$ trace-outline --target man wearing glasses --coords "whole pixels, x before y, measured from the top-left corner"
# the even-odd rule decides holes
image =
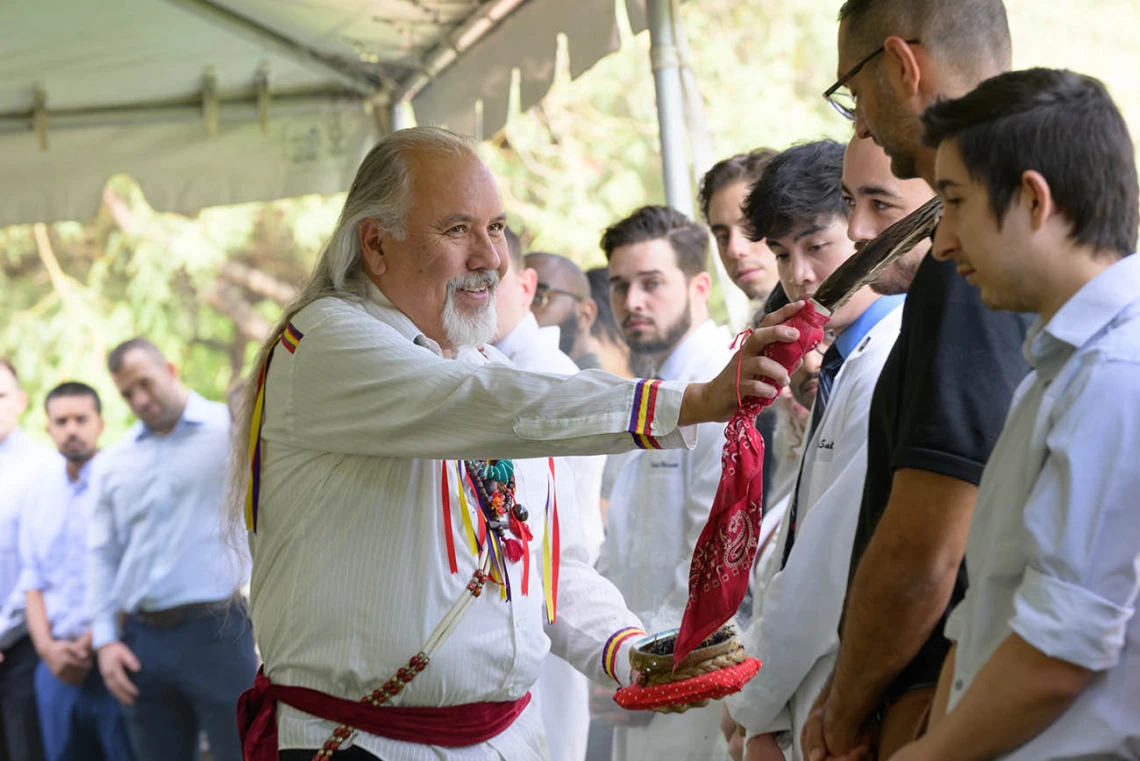
[[[866,477],[856,531],[837,662],[831,679],[818,697],[802,737],[808,761],[851,754],[871,744],[876,718],[882,718],[878,755],[884,759],[921,731],[948,647],[942,631],[948,608],[963,597],[966,582],[962,559],[981,474],[1003,424],[1014,389],[1029,369],[1019,353],[1028,321],[1022,316],[989,312],[974,290],[957,277],[954,265],[928,257],[921,261],[909,290],[899,338],[882,371],[871,402]],[[921,177],[933,186],[934,150],[922,146],[920,114],[934,100],[965,94],[983,80],[1009,69],[1011,42],[1002,0],[848,0],[841,9],[838,41],[839,79],[825,94],[840,113],[855,122],[856,133],[881,145],[890,156],[893,173],[900,178]]]
[[[595,369],[601,366],[588,361],[584,366],[581,361],[587,353],[583,339],[587,336],[597,314],[597,306],[590,297],[589,284],[585,275],[575,263],[565,257],[546,253],[534,252],[527,255],[525,260],[526,266],[537,273],[537,280],[531,309],[541,327],[556,327],[560,330],[559,348],[579,365],[580,369]]]

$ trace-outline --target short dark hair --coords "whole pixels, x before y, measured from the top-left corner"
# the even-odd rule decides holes
[[[705,173],[700,183],[698,198],[702,215],[707,224],[709,220],[709,208],[712,196],[729,185],[739,181],[745,181],[749,187],[759,180],[768,164],[778,155],[778,151],[770,148],[759,148],[747,153],[739,154],[720,161]]]
[[[663,239],[669,242],[674,251],[677,267],[690,279],[699,273],[707,271],[708,235],[707,229],[671,207],[650,205],[639,208],[624,219],[607,228],[604,232],[600,244],[608,262],[612,257],[613,251],[619,247]]]
[[[614,343],[620,344],[624,341],[614,315],[610,294],[609,272],[607,267],[597,267],[586,271],[585,275],[589,283],[590,295],[597,307],[597,315],[591,329],[591,334],[599,338],[604,336]]]
[[[66,397],[89,397],[93,399],[96,412],[101,415],[102,409],[100,397],[94,388],[81,382],[69,381],[58,385],[50,391],[45,398],[44,403],[46,413],[49,405],[54,399]]]
[[[18,385],[19,383],[19,375],[13,363],[5,357],[0,356],[0,367],[9,371]]]
[[[1012,64],[1012,46],[1006,10],[1001,0],[852,0],[846,0],[839,12],[839,21],[848,21],[848,37],[867,48],[863,55],[869,54],[891,36],[918,40],[939,63],[960,74],[977,78],[987,76],[995,70],[1006,71]]]
[[[159,363],[166,363],[166,358],[153,342],[143,337],[135,337],[123,342],[114,348],[109,354],[107,360],[108,369],[112,374],[117,373],[121,370],[126,354],[133,350],[143,350]]]
[[[1126,255],[1135,253],[1140,222],[1140,203],[1134,147],[1126,123],[1103,84],[1094,78],[1065,70],[1036,68],[995,76],[961,98],[939,102],[928,108],[923,116],[927,144],[936,147],[945,140],[955,140],[963,163],[972,179],[987,187],[991,207],[999,225],[1019,192],[1024,171],[1033,170],[1044,176],[1057,207],[1071,224],[1071,238],[1081,244]]]
[[[517,234],[509,227],[504,227],[504,236],[506,240],[512,269],[517,273],[521,273],[526,267],[520,240]]]
[[[801,227],[840,217],[849,218],[850,210],[844,199],[842,185],[844,146],[834,140],[821,140],[794,146],[779,154],[768,166],[760,180],[755,184],[745,200],[743,212],[747,222],[747,233],[753,241],[779,238]]]

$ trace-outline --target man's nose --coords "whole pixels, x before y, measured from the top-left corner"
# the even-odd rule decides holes
[[[931,253],[934,258],[939,261],[946,261],[952,259],[955,253],[959,252],[960,244],[952,224],[944,217],[935,231]]]

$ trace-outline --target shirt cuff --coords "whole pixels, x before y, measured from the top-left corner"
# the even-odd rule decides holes
[[[626,627],[615,632],[607,641],[603,649],[603,670],[605,674],[622,686],[626,686],[632,683],[633,677],[629,657],[630,650],[641,640],[647,636],[646,632],[638,627]]]
[[[725,705],[730,715],[736,723],[744,727],[748,737],[790,730],[792,726],[788,701],[778,703],[768,690],[752,681],[739,692],[724,698]]]
[[[117,618],[116,614],[104,615],[95,616],[92,626],[92,646],[94,650],[98,650],[103,646],[120,640],[121,633],[117,624]]]
[[[1134,609],[1119,606],[1086,589],[1044,574],[1030,566],[1014,599],[1014,614],[1010,622],[1011,628],[1029,644],[1045,654],[1093,671],[1104,671],[1117,665],[1124,646],[1127,626],[1134,614]]]
[[[683,382],[643,379],[636,382],[628,430],[638,447],[644,449],[667,449],[684,447],[690,449],[696,444],[696,426],[677,427],[684,393],[688,384]]]
[[[29,567],[25,567],[19,575],[17,588],[22,592],[35,591],[41,591],[45,586],[41,575],[33,569]]]

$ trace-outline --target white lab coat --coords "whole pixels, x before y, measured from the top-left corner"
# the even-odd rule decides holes
[[[548,654],[542,664],[539,677],[531,693],[540,711],[551,761],[585,761],[590,722],[589,703],[590,688],[588,679],[565,661],[553,654]],[[529,310],[518,325],[495,346],[517,367],[523,370],[573,376],[579,372],[577,365],[558,347],[559,333],[557,328],[540,328],[533,314]],[[603,534],[600,508],[601,474],[607,458],[603,455],[566,458],[574,477],[577,504],[590,564],[596,561]]]
[[[632,611],[638,612],[650,633],[679,626],[688,593],[688,576],[694,548],[707,519],[720,480],[724,425],[715,423],[698,426],[698,442],[692,451],[643,450],[626,454],[613,484],[607,517],[606,536],[599,568],[618,588]],[[614,734],[613,761],[704,761],[727,758],[727,748],[719,729],[720,704],[715,703],[677,715],[656,715],[646,727],[617,727]],[[676,347],[657,373],[662,379],[701,382],[711,380],[730,359],[732,336],[710,320],[698,327]]]
[[[813,703],[831,671],[838,648],[838,625],[847,588],[848,571],[867,463],[867,433],[871,398],[881,370],[896,340],[901,323],[901,305],[880,319],[845,361],[834,382],[831,399],[818,428],[805,450],[795,541],[785,569],[778,568],[789,529],[787,516],[781,525],[771,579],[766,585],[761,611],[741,640],[749,653],[763,662],[760,673],[739,693],[725,700],[734,719],[747,728],[749,736],[772,732],[791,731],[792,760],[802,759],[799,735]]]

